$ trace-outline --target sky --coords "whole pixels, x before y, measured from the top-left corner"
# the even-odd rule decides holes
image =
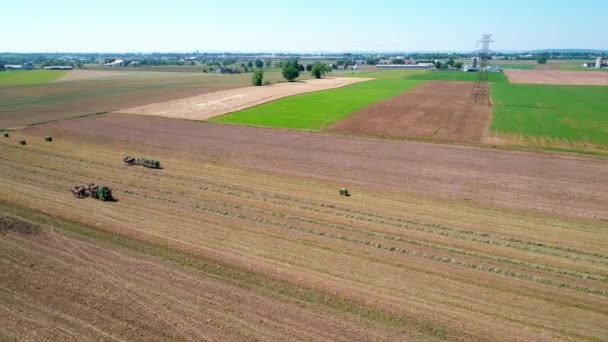
[[[187,52],[198,51],[255,52],[309,52],[388,51],[472,51],[481,34],[491,33],[496,41],[491,47],[495,50],[520,50],[580,48],[608,50],[608,39],[607,35],[608,1],[590,0],[579,2],[568,0],[450,1],[436,0],[432,1],[382,0],[369,1],[321,0],[296,1],[240,0],[215,1],[199,0],[120,0],[89,1],[75,0],[38,0],[20,1],[0,0],[2,10],[0,14],[0,52]]]

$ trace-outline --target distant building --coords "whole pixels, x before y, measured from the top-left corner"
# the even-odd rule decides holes
[[[33,70],[34,67],[32,63],[25,63],[21,65],[5,65],[5,69],[8,70]]]
[[[114,67],[116,67],[123,66],[124,62],[124,60],[120,59],[116,60],[115,60],[112,62],[107,63],[103,64],[103,66]]]
[[[73,66],[49,66],[44,68],[46,70],[72,70],[73,68]]]

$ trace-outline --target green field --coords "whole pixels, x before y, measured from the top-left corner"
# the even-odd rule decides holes
[[[421,81],[400,79],[379,79],[355,84],[341,88],[330,90],[299,95],[285,98],[245,110],[210,119],[212,122],[298,129],[311,130],[319,130],[372,103],[396,96],[405,91],[422,83]]]
[[[535,64],[527,63],[528,64],[520,63],[492,63],[489,65],[496,67],[504,69],[511,69],[528,70],[532,70],[536,68],[538,64],[534,63]]]
[[[492,133],[525,142],[542,146],[593,147],[600,149],[608,149],[608,87],[596,86],[572,86],[508,84],[493,84],[492,89],[492,96],[494,103],[494,113],[491,129]]]
[[[388,79],[398,79],[409,78],[415,75],[419,74],[428,73],[428,70],[383,70],[379,71],[358,71],[350,72],[342,74],[336,74],[336,76],[345,77],[361,77],[365,78]]]
[[[428,72],[417,73],[408,77],[408,78],[412,79],[423,80],[433,80],[456,81],[476,81],[479,75],[475,72],[449,71],[432,71]],[[497,72],[495,73],[488,73],[489,81],[495,83],[508,83],[507,77],[501,72]]]
[[[56,80],[64,75],[68,71],[58,70],[12,70],[10,71],[0,72],[0,86],[9,86],[32,85],[45,84]]]

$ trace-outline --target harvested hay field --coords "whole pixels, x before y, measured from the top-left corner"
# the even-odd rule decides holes
[[[85,129],[82,139],[68,130],[52,146],[32,138],[43,126],[16,133],[17,138],[30,137],[27,149],[1,140],[0,212],[42,227],[25,234],[11,229],[0,240],[0,334],[24,339],[211,340],[497,340],[607,340],[604,324],[608,318],[608,236],[605,221],[482,206],[473,202],[432,199],[393,190],[377,191],[371,187],[347,183],[354,196],[343,198],[336,191],[343,182],[324,179],[324,170],[299,177],[261,170],[266,164],[281,169],[287,162],[302,167],[336,161],[331,172],[349,180],[348,167],[378,183],[409,163],[415,168],[424,168],[425,163],[406,156],[419,152],[435,171],[433,178],[441,180],[443,172],[473,172],[469,185],[489,168],[505,187],[516,186],[537,190],[539,171],[561,191],[579,199],[563,182],[601,190],[593,195],[606,202],[600,186],[583,178],[592,161],[524,154],[506,164],[482,158],[481,150],[442,146],[430,151],[421,144],[345,139],[318,135],[205,124],[154,118],[166,137],[148,135],[146,141],[167,143],[171,148],[143,144],[137,134],[126,134],[117,140],[105,130]],[[119,201],[114,203],[75,199],[67,189],[86,180],[111,184]],[[164,171],[125,167],[121,160],[123,154],[154,155],[163,161]],[[205,143],[183,149],[183,143],[169,140],[176,121],[184,132],[208,137]],[[64,122],[89,127],[104,116]],[[262,164],[257,170],[237,165],[231,158]],[[606,181],[604,174],[587,172],[597,183]],[[433,157],[441,153],[445,166],[440,168]],[[270,154],[285,162],[275,166]],[[220,129],[219,135],[199,127]],[[492,189],[477,186],[480,194]],[[488,151],[501,157],[512,154]],[[377,174],[375,166],[387,169]],[[461,181],[448,174],[454,184]],[[423,177],[413,176],[412,184]],[[381,160],[393,154],[390,162]]]
[[[550,155],[469,147],[346,137],[313,133],[204,123],[145,116],[111,114],[54,123],[29,128],[24,131],[41,137],[49,135],[61,139],[65,137],[103,144],[113,141],[122,146],[147,146],[175,153],[194,152],[206,161],[216,161],[236,166],[339,182],[346,180],[351,184],[421,194],[430,194],[444,198],[472,200],[484,204],[536,210],[566,215],[608,218],[608,191],[604,185],[608,183],[608,163],[600,159]]]
[[[471,82],[429,81],[397,97],[370,105],[362,110],[353,114],[329,127],[327,131],[354,135],[366,135],[396,138],[409,138],[445,141],[456,141],[481,142],[487,131],[491,114],[491,108],[487,106],[480,106],[468,104],[471,90]]]
[[[250,87],[223,91],[166,102],[160,102],[142,106],[122,109],[116,112],[123,113],[168,117],[193,120],[206,120],[210,118],[241,110],[285,97],[306,93],[337,88],[369,80],[365,78],[327,78],[275,84],[261,87]]]
[[[512,84],[542,84],[565,85],[599,85],[604,86],[608,85],[608,73],[596,71],[581,72],[575,71],[549,70],[503,70]]]
[[[135,340],[156,341],[179,340],[271,340],[275,339],[298,340],[374,340],[386,338],[386,334],[371,324],[361,326],[357,320],[327,312],[302,308],[294,301],[287,301],[234,284],[224,278],[207,274],[203,271],[181,267],[177,263],[161,262],[154,258],[93,239],[83,239],[82,234],[55,226],[41,226],[6,216],[0,218],[0,224],[18,222],[20,226],[37,232],[30,235],[19,230],[0,235],[0,301],[0,336],[18,336],[20,340]],[[97,232],[97,238],[111,235]],[[79,226],[71,225],[72,230]]]

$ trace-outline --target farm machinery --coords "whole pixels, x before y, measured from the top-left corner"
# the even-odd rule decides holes
[[[76,185],[71,191],[76,198],[85,198],[89,197],[97,199],[103,201],[114,201],[112,194],[112,189],[106,186],[98,186],[92,183],[87,185]]]
[[[145,158],[138,158],[126,156],[123,160],[126,165],[133,166],[138,165],[154,169],[161,169],[161,166],[159,161]]]

